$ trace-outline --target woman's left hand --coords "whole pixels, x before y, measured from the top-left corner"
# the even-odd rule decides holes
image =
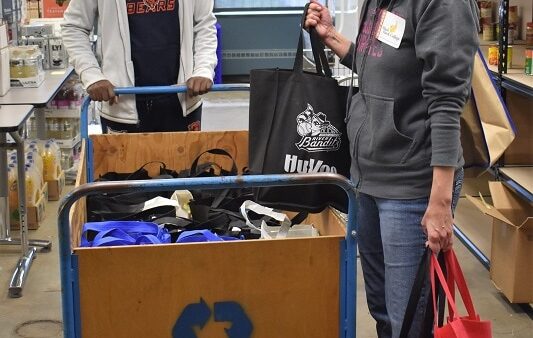
[[[430,200],[424,216],[422,220],[422,226],[423,226],[428,238],[427,244],[435,254],[439,253],[441,250],[448,251],[453,246],[453,219],[451,206],[449,202],[445,201],[441,201],[433,202]]]

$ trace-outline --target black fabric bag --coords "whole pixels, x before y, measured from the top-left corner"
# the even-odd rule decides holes
[[[170,198],[172,192],[164,191],[160,192],[145,192],[123,193],[107,193],[95,195],[91,195],[87,197],[87,221],[92,222],[119,220],[128,220],[149,221],[155,217],[160,217],[166,215],[169,209],[165,207],[159,208],[149,211],[141,212],[145,202],[159,196]],[[97,182],[110,181],[141,180],[152,179],[145,168],[147,165],[155,163],[160,164],[160,174],[153,178],[164,179],[172,178],[173,171],[167,169],[165,163],[159,162],[148,162],[132,173],[125,173],[109,172],[96,179]]]
[[[419,264],[415,280],[413,284],[404,317],[399,338],[408,338],[411,330],[412,324],[417,312],[417,308],[421,298],[423,297],[427,298],[425,309],[425,315],[422,321],[422,325],[419,329],[419,338],[424,338],[433,337],[434,312],[432,299],[429,295],[429,290],[431,287],[429,283],[430,257],[433,254],[430,248],[426,248]],[[438,320],[439,326],[442,326],[444,321],[445,295],[444,290],[436,278],[438,310]],[[444,256],[442,252],[438,254],[438,259],[442,267],[445,267],[444,260]],[[446,274],[445,268],[442,273]]]
[[[273,69],[259,70],[252,70],[250,75],[249,161],[251,174],[313,173],[323,172],[338,173],[349,178],[350,158],[345,122],[348,87],[339,86],[337,81],[333,78],[324,51],[324,47],[317,36],[315,30],[311,30],[311,41],[317,73],[303,72],[303,30],[300,35],[294,67],[290,70]],[[345,192],[339,187],[327,185],[319,186],[284,187],[262,188],[256,189],[256,202],[283,210],[318,212],[331,205],[342,211],[347,212],[347,198]]]

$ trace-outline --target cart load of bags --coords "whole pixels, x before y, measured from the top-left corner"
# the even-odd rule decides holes
[[[291,218],[285,213],[255,202],[255,191],[250,188],[237,188],[231,189],[158,192],[112,193],[91,196],[87,197],[87,223],[83,225],[81,247],[89,247],[178,243],[228,241],[252,239],[275,239],[291,237],[312,237],[320,235],[312,224],[301,224],[307,217],[307,212],[292,213]],[[112,181],[230,176],[237,175],[238,169],[231,155],[222,149],[211,149],[201,154],[194,160],[189,169],[178,172],[167,168],[166,163],[151,161],[132,173],[122,173],[110,172],[100,176],[96,181]],[[228,157],[233,165],[229,171],[215,162],[206,162],[199,164],[201,157],[206,153]],[[159,175],[151,178],[146,169],[147,165],[159,165]],[[243,173],[248,173],[245,167]]]

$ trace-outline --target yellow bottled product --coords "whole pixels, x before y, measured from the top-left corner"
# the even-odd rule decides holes
[[[18,197],[17,178],[17,174],[16,167],[13,163],[8,166],[8,188],[9,202],[9,206],[10,214],[12,215],[14,211],[18,210]]]
[[[37,150],[35,147],[34,149],[30,149],[30,153],[26,156],[28,161],[33,161],[35,164],[37,172],[39,173],[41,178],[45,177],[44,176],[43,169],[43,161],[41,155]]]
[[[27,206],[35,206],[36,203],[38,199],[37,197],[38,195],[38,185],[36,177],[31,165],[27,165],[25,169],[25,184],[26,202]]]
[[[51,147],[50,144],[46,144],[44,150],[42,158],[43,160],[43,176],[45,181],[51,181],[57,179],[58,174],[57,171],[58,163],[58,159],[56,154]]]
[[[44,180],[43,176],[42,171],[40,171],[35,161],[32,157],[28,157],[26,163],[30,166],[30,170],[35,183],[36,188],[39,189],[43,186],[44,182],[42,181]]]

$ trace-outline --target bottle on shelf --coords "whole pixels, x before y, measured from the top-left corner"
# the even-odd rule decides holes
[[[43,166],[44,166],[41,156],[35,152],[36,153],[29,153],[27,156],[27,160],[28,162],[32,162],[35,164],[36,170],[38,171],[40,178],[41,176],[41,182],[43,179],[43,170],[44,170]],[[42,181],[41,184],[38,186],[42,186]]]
[[[17,169],[15,164],[11,164],[9,165],[8,166],[8,188],[9,202],[9,206],[10,214],[12,215],[14,211],[18,210],[18,192],[17,181],[18,183],[17,177],[18,177],[17,173]]]
[[[41,185],[38,183],[43,180],[40,179],[37,172],[34,163],[29,163],[25,165],[25,176],[26,200],[27,206],[35,206],[38,200],[39,190]]]
[[[45,181],[52,181],[57,179],[58,175],[58,160],[57,153],[50,143],[46,143],[44,148],[43,157],[43,176]]]

